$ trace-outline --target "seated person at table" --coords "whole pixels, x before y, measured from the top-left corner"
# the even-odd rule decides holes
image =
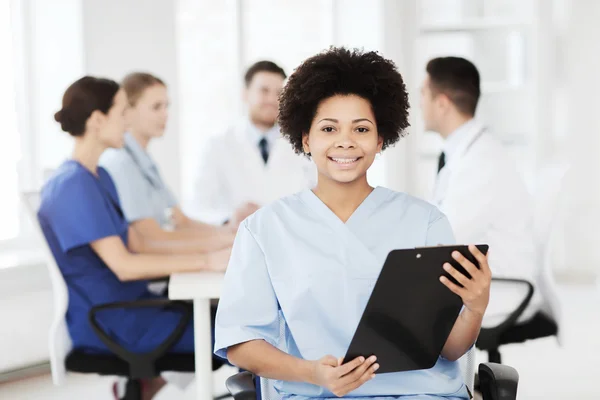
[[[74,348],[95,352],[109,351],[93,331],[88,319],[88,313],[93,306],[115,302],[159,298],[148,291],[148,279],[166,277],[175,272],[210,270],[224,271],[229,257],[230,248],[208,253],[177,255],[167,255],[141,239],[138,233],[130,227],[124,218],[114,184],[105,170],[98,166],[98,160],[105,149],[123,146],[125,126],[123,114],[127,106],[126,95],[113,80],[84,77],[72,84],[64,94],[61,110],[56,113],[55,118],[63,129],[76,139],[72,158],[61,165],[43,188],[38,216],[43,232],[66,282],[69,297],[67,324]],[[147,352],[157,347],[172,331],[180,319],[178,312],[156,308],[106,310],[98,315],[99,324],[122,346],[133,352]],[[169,351],[176,353],[194,353],[193,324],[189,323],[181,339]],[[158,377],[144,385],[146,400],[165,383]]]
[[[481,265],[480,271],[458,252],[453,255],[473,276],[469,280],[448,264],[444,267],[462,284],[464,289],[444,278],[440,281],[463,299],[464,307],[434,367],[430,369],[377,375],[377,355],[364,359],[360,358],[341,364],[386,257],[391,250],[454,243],[453,235],[446,217],[429,203],[382,187],[373,188],[367,183],[366,173],[378,153],[397,142],[408,127],[408,97],[403,80],[392,62],[373,52],[364,53],[340,48],[334,48],[305,60],[290,78],[282,94],[279,121],[283,132],[297,152],[310,156],[319,171],[317,187],[282,199],[258,211],[243,222],[235,240],[217,313],[215,353],[240,367],[275,381],[275,387],[285,399],[325,398],[348,395],[360,398],[443,399],[468,399],[468,393],[457,362],[475,343],[488,301],[491,276],[486,259],[473,245],[469,248]],[[280,338],[280,317],[284,325],[284,335]]]
[[[160,79],[147,73],[135,72],[126,76],[121,84],[129,104],[125,115],[129,132],[125,134],[124,147],[107,149],[100,159],[100,164],[110,175],[116,187],[125,219],[146,239],[175,252],[197,252],[201,249],[209,251],[231,246],[240,221],[253,212],[253,208],[242,206],[235,211],[225,226],[216,226],[193,220],[183,213],[177,200],[163,180],[156,164],[148,151],[148,144],[164,135],[168,117],[168,108],[169,100],[166,84]]]

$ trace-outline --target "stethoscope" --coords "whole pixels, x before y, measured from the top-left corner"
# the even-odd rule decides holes
[[[147,170],[143,168],[141,162],[131,149],[125,144],[124,148],[127,153],[138,167],[148,182],[157,190],[164,190],[164,185],[160,178],[157,176],[150,174]],[[163,215],[169,226],[173,224],[174,215],[173,212],[174,212],[172,207],[168,207],[163,210]]]
[[[470,141],[466,147],[465,148],[461,155],[465,155],[470,149],[483,135],[487,130],[487,127],[482,127],[477,133]],[[446,165],[436,176],[435,181],[436,179],[436,188],[435,193],[438,193],[438,190],[437,185],[439,184],[441,175],[443,173],[447,174],[449,171],[444,172],[444,170],[447,170],[448,165]],[[445,188],[441,190],[443,191],[441,192],[445,192]],[[442,202],[440,199],[440,203]]]
[[[162,189],[163,185],[159,178],[150,174],[147,170],[143,168],[140,161],[130,148],[125,144],[124,149],[140,170],[149,183],[156,189]]]
[[[465,149],[464,153],[468,152],[468,151],[483,135],[487,130],[487,127],[482,127],[479,131],[473,138]]]

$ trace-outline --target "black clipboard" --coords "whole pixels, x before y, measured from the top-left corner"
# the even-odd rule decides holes
[[[379,366],[378,373],[397,372],[432,368],[435,364],[458,316],[462,307],[462,300],[438,280],[442,274],[458,284],[443,268],[443,264],[447,262],[470,278],[470,276],[459,263],[451,257],[452,251],[458,251],[477,266],[477,261],[466,246],[455,245],[390,251],[360,321],[344,359],[344,363],[350,361],[359,356],[369,357],[376,354]],[[488,245],[476,245],[482,253],[487,254]]]

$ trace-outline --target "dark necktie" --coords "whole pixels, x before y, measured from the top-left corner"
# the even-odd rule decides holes
[[[438,162],[438,174],[441,170],[445,165],[445,154],[446,153],[442,152],[439,157]]]
[[[263,159],[265,164],[267,163],[269,157],[268,142],[266,138],[264,136],[259,142],[259,148]]]

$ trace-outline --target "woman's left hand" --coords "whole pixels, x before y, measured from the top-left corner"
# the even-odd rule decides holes
[[[470,245],[469,249],[479,264],[479,269],[459,252],[453,252],[452,257],[471,275],[471,279],[461,273],[448,263],[444,264],[444,270],[447,272],[463,286],[462,288],[443,276],[439,278],[441,282],[462,299],[464,306],[472,312],[476,313],[483,316],[487,307],[489,301],[491,277],[491,271],[488,263],[487,256],[480,252],[475,245]]]

